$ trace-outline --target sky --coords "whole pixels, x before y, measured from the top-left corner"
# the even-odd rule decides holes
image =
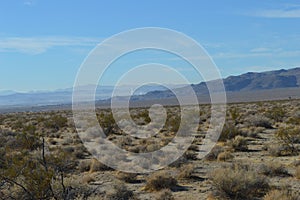
[[[126,1],[106,0],[74,1],[44,0],[10,0],[12,1],[0,1],[0,90],[30,91],[43,90],[51,90],[72,87],[79,69],[86,57],[100,42],[120,32],[136,28],[149,27],[158,27],[170,29],[181,32],[192,38],[203,46],[221,72],[222,77],[241,74],[250,71],[263,71],[292,68],[300,66],[300,2],[296,0],[249,0],[245,1],[235,0],[192,0],[188,1],[170,0],[154,0],[148,1],[130,0]],[[123,73],[137,65],[150,62],[156,62],[172,66],[185,76],[192,83],[197,83],[201,81],[201,77],[196,75],[189,65],[177,59],[169,59],[175,56],[164,52],[150,51],[138,52],[121,59],[104,75],[102,84],[113,85]],[[179,84],[169,79],[170,84]]]

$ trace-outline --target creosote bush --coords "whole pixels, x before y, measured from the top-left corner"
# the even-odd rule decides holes
[[[118,171],[116,175],[116,176],[118,179],[128,183],[134,183],[136,180],[137,176],[138,175],[134,173],[130,173],[122,172]]]
[[[223,152],[224,150],[225,149],[221,146],[217,145],[215,145],[212,149],[205,157],[206,160],[211,161],[216,160],[218,158],[219,154]]]
[[[224,151],[226,152],[222,152],[218,155],[217,160],[220,161],[228,161],[233,159],[235,157],[228,151]]]
[[[11,137],[7,136],[8,141],[13,140],[15,145],[11,145],[9,142],[0,144],[1,148],[6,149],[5,153],[2,152],[0,176],[0,189],[2,198],[7,199],[49,199],[53,198],[58,199],[68,199],[70,192],[66,186],[64,180],[66,174],[72,172],[76,165],[76,161],[74,161],[72,155],[60,149],[46,152],[46,145],[45,140],[34,133],[31,134],[25,133],[11,133]],[[62,189],[56,191],[53,186],[53,180],[59,180],[59,183]]]
[[[178,179],[179,178],[185,179],[192,178],[192,176],[194,172],[195,168],[193,164],[187,164],[189,165],[184,165],[180,168],[179,172],[180,171],[178,175]]]
[[[266,164],[263,164],[259,165],[258,169],[258,173],[260,173],[267,176],[289,176],[289,174],[286,168],[282,164],[275,162],[270,162]]]
[[[120,183],[116,183],[113,190],[108,192],[105,199],[108,200],[133,200],[135,199],[133,191],[129,190],[124,184]]]
[[[300,143],[300,127],[288,126],[286,127],[280,127],[275,134],[276,138],[285,146],[287,151],[292,155],[294,155],[298,153],[298,149],[296,146],[297,143]]]
[[[249,199],[249,200],[264,195],[267,190],[269,189],[269,185],[267,181],[264,176],[259,175],[254,171],[252,171],[246,167],[234,166],[231,168],[222,168],[214,170],[211,174],[211,179],[213,184],[218,191],[222,194],[228,198],[233,199],[238,199],[242,200]]]
[[[247,122],[251,124],[250,125],[257,127],[263,127],[269,129],[273,128],[272,126],[271,119],[268,118],[264,116],[258,115],[254,115],[252,116],[251,116],[247,118]]]
[[[147,181],[145,188],[146,190],[155,191],[159,191],[163,189],[171,189],[177,186],[177,181],[169,172],[163,171],[158,171],[149,176],[146,181]]]
[[[229,146],[236,151],[247,151],[248,149],[247,143],[247,139],[245,137],[241,136],[236,136],[234,139],[229,142]]]
[[[221,133],[220,138],[219,136],[219,141],[224,141],[224,142],[231,139],[235,138],[237,135],[241,135],[241,131],[239,130],[238,129],[235,125],[229,122],[225,124]]]

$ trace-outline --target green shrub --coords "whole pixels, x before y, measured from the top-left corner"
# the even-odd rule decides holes
[[[276,106],[272,108],[268,110],[267,110],[265,115],[269,118],[275,120],[277,122],[281,122],[286,115],[286,111],[280,106]]]
[[[286,127],[282,127],[277,130],[275,134],[276,138],[285,146],[290,153],[292,155],[297,154],[298,150],[298,149],[295,144],[298,143],[300,143],[300,127],[288,126]]]

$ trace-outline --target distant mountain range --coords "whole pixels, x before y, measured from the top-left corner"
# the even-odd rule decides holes
[[[250,72],[236,76],[230,76],[222,80],[230,101],[237,101],[246,95],[249,101],[266,99],[265,94],[273,97],[277,99],[284,98],[290,94],[296,98],[300,98],[300,68],[295,68],[286,70],[283,69],[274,71],[262,72]],[[59,105],[63,104],[70,105],[72,101],[72,94],[73,88],[67,88],[54,91],[50,91],[21,93],[12,91],[0,91],[0,108],[11,107],[31,106],[32,107],[36,106]],[[145,85],[137,90],[131,98],[131,101],[140,102],[151,102],[154,100],[160,100],[165,102],[164,105],[170,102],[174,102],[175,95],[165,87],[158,85]],[[97,103],[102,104],[108,104],[114,88],[113,86],[102,86],[97,88],[96,97]],[[205,97],[205,102],[209,102],[209,93],[207,87],[207,82],[202,82],[200,83],[191,85],[198,97]],[[172,88],[177,92],[184,96],[190,94],[187,86],[181,85],[169,85],[168,87]],[[124,91],[132,90],[136,86],[122,86],[117,89],[119,96],[116,98],[123,99],[122,94],[125,94]],[[82,92],[83,95],[91,90],[95,86],[87,85],[79,88]],[[213,80],[208,82],[213,85],[219,82],[221,80]],[[216,90],[210,92],[218,92],[218,88]],[[273,95],[276,93],[282,93],[280,94]],[[252,93],[255,92],[256,96]]]
[[[0,91],[0,107],[13,106],[42,106],[49,105],[70,104],[72,101],[72,96],[73,88],[67,88],[65,89],[60,89],[53,91],[45,91],[23,92],[18,92],[10,90],[4,90]],[[85,85],[77,88],[83,95],[92,92],[93,88],[97,87],[96,94],[96,100],[100,100],[109,99],[112,95],[113,89],[114,91],[114,86],[99,86],[99,87],[91,85]],[[166,87],[159,85],[152,84],[154,85],[145,85],[137,89],[134,93],[136,95],[142,95],[148,92],[153,91],[159,91],[166,90]],[[120,96],[127,94],[126,91],[130,91],[134,90],[136,86],[132,85],[126,86],[120,86],[116,88],[115,92]],[[175,88],[184,86],[182,85],[168,85],[168,87]]]
[[[300,68],[294,68],[286,70],[284,69],[274,71],[260,72],[249,72],[241,75],[235,76],[230,76],[224,79],[223,80],[224,85],[226,92],[232,93],[257,91],[266,90],[271,90],[287,88],[291,89],[292,88],[300,88]],[[145,100],[164,99],[171,98],[175,97],[173,93],[169,89],[164,91],[151,91],[146,94],[132,97],[131,99],[140,101]],[[206,82],[202,82],[198,84],[192,84],[191,86],[195,92],[198,96],[205,95],[209,94],[207,86],[208,82],[212,85],[216,85],[220,80],[211,80],[213,81]],[[176,93],[181,94],[182,96],[190,94],[189,91],[189,87],[175,88]],[[219,92],[218,88],[213,88],[213,92]],[[300,96],[300,90],[299,92],[299,98]]]

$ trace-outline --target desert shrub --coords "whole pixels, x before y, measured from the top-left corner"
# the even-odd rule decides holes
[[[247,151],[248,149],[247,143],[247,139],[245,137],[241,136],[236,136],[234,139],[229,142],[229,146],[236,151]]]
[[[149,176],[146,181],[146,189],[152,191],[159,191],[163,189],[171,189],[177,186],[177,180],[169,173],[165,171],[158,171]]]
[[[179,129],[179,125],[180,127],[181,120],[180,116],[171,116],[173,117],[168,118],[170,117],[167,118],[166,125],[170,131],[175,132],[177,132]]]
[[[89,172],[91,173],[99,171],[104,171],[111,170],[111,168],[95,159],[92,159],[91,163],[90,170]]]
[[[195,170],[195,168],[193,164],[187,164],[189,165],[184,165],[180,168],[179,172],[180,171],[178,175],[178,179],[179,178],[185,179],[192,178],[192,176]]]
[[[282,144],[275,143],[273,144],[266,145],[266,149],[271,156],[279,157],[280,156],[286,156],[291,155],[290,149],[286,146]]]
[[[252,116],[251,116],[247,118],[247,122],[251,125],[256,127],[260,127],[269,128],[267,129],[273,128],[271,123],[271,119],[268,118],[264,116],[260,115],[254,115]]]
[[[156,194],[156,200],[175,200],[175,199],[172,194],[172,191],[169,189],[164,189],[162,190]]]
[[[277,130],[275,134],[276,138],[283,144],[290,153],[290,154],[294,155],[297,154],[298,150],[295,144],[300,142],[300,129],[299,127],[289,126],[287,127],[282,127]]]
[[[58,152],[50,151],[45,155],[45,139],[32,135],[26,135],[23,133],[15,135],[15,143],[19,145],[11,146],[3,146],[6,150],[5,155],[3,155],[3,165],[0,171],[0,190],[6,192],[2,195],[3,199],[47,199],[63,197],[64,198],[67,193],[66,189],[64,186],[64,178],[65,174],[72,171],[71,168],[75,169],[76,163],[73,159],[72,156],[61,150]],[[60,191],[54,191],[53,188],[53,179],[60,180],[60,183],[64,189]]]
[[[227,197],[233,199],[254,199],[255,197],[264,195],[268,189],[269,185],[264,176],[258,175],[255,171],[251,171],[246,168],[235,167],[233,168],[223,168],[217,169],[212,172],[211,177],[212,183],[220,193],[224,194]]]
[[[86,172],[90,170],[91,162],[90,160],[83,160],[79,163],[79,167],[78,165],[80,172]]]
[[[224,150],[225,149],[221,146],[217,145],[212,148],[212,149],[205,157],[206,160],[212,161],[217,159],[219,154],[223,152]]]
[[[134,199],[134,195],[133,191],[129,190],[124,184],[118,183],[115,186],[114,184],[114,189],[111,191],[107,193],[106,198],[108,200],[129,200]]]
[[[277,122],[281,122],[286,115],[286,111],[280,106],[274,106],[274,107],[266,111],[265,115],[267,115],[265,116],[276,121]]]
[[[239,123],[239,122],[241,118],[241,113],[240,109],[236,108],[238,107],[234,107],[230,109],[229,108],[229,113],[231,118],[235,123],[235,124]]]
[[[272,190],[267,193],[264,197],[263,200],[299,200],[298,195],[297,195],[289,190],[285,190],[287,189],[283,190]]]
[[[296,111],[293,116],[290,117],[286,122],[286,123],[296,125],[300,125],[300,111]]]
[[[117,172],[116,176],[118,179],[128,183],[134,183],[136,181],[137,175],[138,174],[133,173],[119,172],[121,171]]]
[[[188,161],[188,160],[184,155],[182,156],[168,166],[172,167],[177,168],[178,168],[187,163]]]
[[[270,162],[266,164],[262,164],[258,166],[258,173],[268,176],[288,176],[289,174],[286,168],[282,164],[275,162]]]
[[[231,160],[235,157],[228,151],[224,151],[226,152],[222,152],[218,155],[217,160],[220,161],[226,161]]]
[[[53,129],[53,130],[57,131],[64,127],[68,127],[67,126],[68,119],[66,117],[59,115],[56,115],[52,116],[44,121],[44,126],[47,128]]]
[[[158,150],[162,147],[158,144],[150,144],[146,146],[146,151],[149,152],[153,152]]]
[[[300,179],[300,166],[296,167],[295,177],[298,179]]]
[[[97,115],[99,123],[100,123],[101,127],[104,127],[105,129],[115,126],[116,123],[113,116],[112,112],[107,112],[109,113],[101,113],[98,115]]]
[[[219,141],[226,141],[232,139],[238,135],[242,134],[241,133],[241,131],[233,124],[229,122],[225,124],[221,133],[220,138],[219,136]]]

